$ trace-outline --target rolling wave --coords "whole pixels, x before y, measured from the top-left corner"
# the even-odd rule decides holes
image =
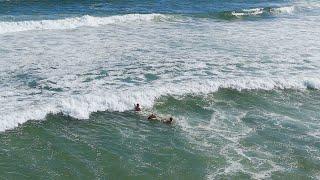
[[[239,91],[246,90],[265,90],[288,89],[304,90],[309,89],[320,89],[320,78],[301,78],[288,79],[278,78],[274,79],[270,78],[242,78],[230,80],[205,81],[201,82],[199,81],[180,84],[155,85],[153,86],[135,87],[129,90],[117,90],[96,92],[94,93],[82,95],[75,95],[60,99],[56,99],[49,104],[43,105],[34,105],[18,111],[8,112],[0,117],[0,131],[11,129],[29,120],[40,120],[45,118],[47,114],[63,113],[65,115],[80,119],[88,119],[92,112],[103,111],[115,111],[122,112],[130,110],[133,108],[133,104],[138,102],[143,105],[144,108],[150,108],[154,105],[154,101],[161,96],[173,95],[182,96],[188,94],[207,94],[215,92],[222,88],[234,89]]]
[[[0,22],[0,34],[6,33],[26,31],[37,30],[47,30],[68,29],[72,29],[84,26],[88,26],[92,27],[110,24],[139,21],[155,21],[164,19],[168,16],[160,14],[127,14],[125,15],[118,15],[106,17],[96,17],[87,15],[80,17],[67,18],[63,19],[51,20],[29,21],[4,22]]]
[[[226,11],[218,14],[218,17],[222,19],[229,19],[246,17],[250,17],[269,16],[273,16],[283,14],[293,14],[296,9],[296,7],[294,6],[286,6],[284,7],[272,7],[256,8],[246,9],[231,11]]]
[[[240,11],[235,11],[231,12],[231,15],[234,16],[238,17],[245,16],[251,16],[264,15],[264,14],[268,15],[285,14],[290,14],[294,12],[295,8],[294,6],[286,6],[288,7],[283,7],[271,8],[273,7],[262,8],[244,9]]]

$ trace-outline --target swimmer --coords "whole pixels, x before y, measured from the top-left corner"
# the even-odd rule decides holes
[[[157,119],[156,115],[152,114],[148,117],[148,120],[156,120]]]
[[[171,117],[168,119],[163,120],[163,123],[170,124],[173,122],[173,118]]]
[[[135,104],[135,111],[141,111],[141,109],[139,103]]]

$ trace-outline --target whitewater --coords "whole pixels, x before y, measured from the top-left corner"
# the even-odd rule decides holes
[[[47,114],[61,112],[76,118],[85,119],[89,117],[90,113],[98,111],[126,111],[132,109],[133,104],[139,102],[150,109],[157,98],[167,95],[203,94],[215,92],[222,88],[229,88],[238,90],[309,89],[319,89],[320,85],[319,75],[319,37],[314,35],[318,33],[319,25],[312,16],[306,17],[307,21],[297,24],[295,20],[284,18],[275,22],[271,21],[258,22],[244,21],[226,22],[213,19],[197,19],[161,14],[128,14],[106,17],[97,17],[87,16],[55,20],[4,22],[0,22],[1,42],[4,42],[1,48],[1,87],[1,107],[0,131],[10,129],[29,120],[42,120]],[[242,10],[256,16],[261,9]],[[283,11],[288,17],[288,7],[274,9],[269,11]]]

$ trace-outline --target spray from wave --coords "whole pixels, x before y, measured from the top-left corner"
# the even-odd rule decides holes
[[[17,32],[35,30],[47,30],[68,29],[72,29],[84,26],[88,26],[93,27],[110,24],[122,23],[126,22],[145,21],[156,21],[162,20],[167,18],[167,16],[160,14],[128,14],[126,15],[120,15],[105,17],[96,17],[87,15],[80,17],[68,18],[64,19],[52,20],[30,21],[5,22],[0,22],[0,34],[13,32]]]

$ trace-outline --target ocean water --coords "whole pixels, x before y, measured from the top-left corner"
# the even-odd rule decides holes
[[[266,0],[160,1],[74,1],[26,1],[0,0],[0,174],[3,179],[216,179],[320,179],[320,2],[316,0]],[[146,120],[151,112],[163,117],[174,117],[174,123],[170,125]],[[132,111],[134,103],[140,103],[144,111],[137,113]]]

